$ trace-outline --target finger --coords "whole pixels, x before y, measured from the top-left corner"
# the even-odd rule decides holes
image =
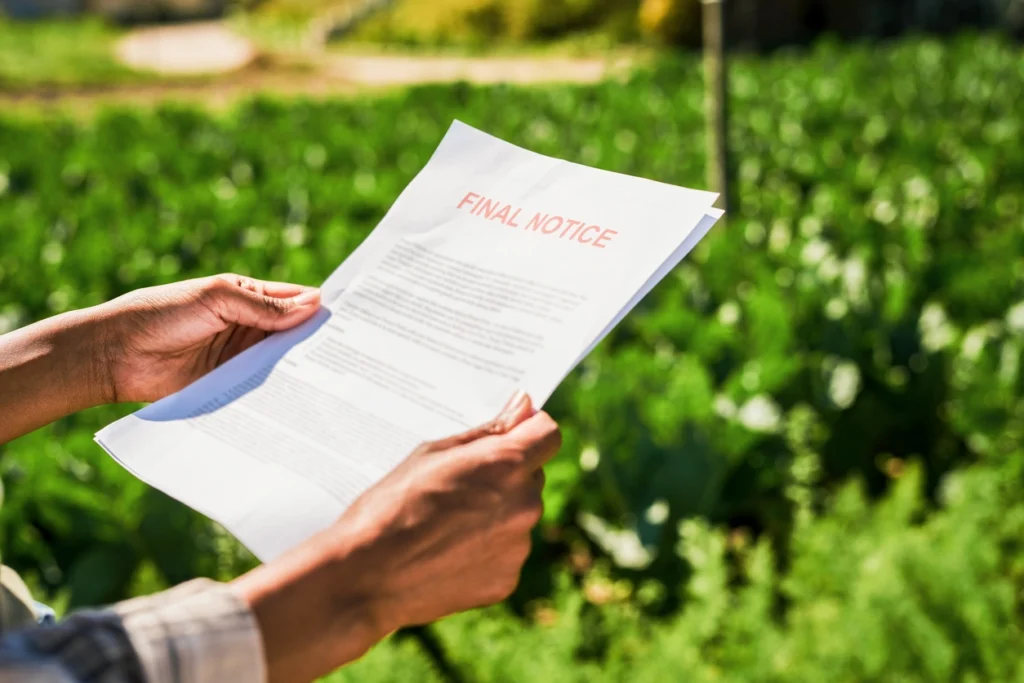
[[[521,391],[517,391],[508,402],[501,412],[494,420],[456,435],[432,442],[428,447],[430,451],[439,451],[446,450],[467,444],[485,437],[505,434],[532,415],[534,411],[532,406],[532,402],[528,395]]]
[[[519,447],[523,449],[526,468],[530,470],[539,470],[557,454],[562,444],[561,433],[557,423],[545,412],[538,412],[518,425],[508,434],[508,438],[516,441]]]
[[[243,289],[265,296],[278,299],[291,299],[310,292],[318,292],[317,288],[291,283],[259,280],[245,276],[230,274],[219,276],[230,284],[234,284]]]
[[[290,298],[295,297],[305,292],[314,291],[318,291],[313,287],[309,287],[297,284],[271,281],[258,281],[264,295],[275,298]]]
[[[210,286],[210,301],[215,312],[226,322],[267,331],[277,331],[291,328],[305,321],[317,312],[320,306],[320,295],[318,290],[303,289],[292,297],[275,297],[266,293],[267,286],[275,293],[289,291],[279,283],[267,283],[240,276],[222,276],[213,279]]]

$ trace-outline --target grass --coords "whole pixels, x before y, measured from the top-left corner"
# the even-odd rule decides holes
[[[573,33],[553,40],[524,42],[509,39],[480,42],[454,42],[445,44],[431,45],[380,41],[369,31],[356,29],[351,34],[329,41],[325,47],[328,54],[336,54],[469,57],[474,58],[496,57],[553,58],[580,57],[627,56],[645,58],[658,53],[657,48],[639,43],[624,43],[605,32],[595,31]],[[267,12],[240,13],[232,14],[228,19],[228,25],[260,46],[264,51],[274,53],[288,53],[301,52],[317,48],[311,43],[310,18]]]
[[[115,44],[124,34],[123,30],[95,19],[19,22],[0,17],[0,96],[6,93],[17,97],[28,94],[58,95],[63,91],[83,88],[114,89],[120,86],[165,86],[217,82],[219,77],[174,77],[133,70],[118,63],[114,54]],[[537,59],[576,57],[626,57],[642,63],[656,52],[641,46],[614,45],[605,35],[576,35],[545,43],[519,43],[500,41],[487,45],[457,45],[438,47],[385,44],[368,40],[358,34],[330,43],[325,54],[309,50],[307,23],[292,15],[261,12],[235,14],[228,17],[226,25],[253,41],[274,66],[273,70],[315,67],[318,62],[333,55],[376,55],[525,58]]]
[[[650,59],[661,53],[658,48],[646,45],[616,42],[604,34],[595,33],[570,35],[556,40],[540,42],[518,42],[510,40],[496,41],[487,44],[471,43],[456,43],[432,46],[410,44],[377,42],[363,37],[357,33],[353,37],[328,43],[327,50],[334,54],[425,56],[440,56],[478,58],[498,57],[503,58],[515,57],[540,59],[629,57],[641,61]]]
[[[18,22],[0,18],[0,91],[13,91],[44,87],[98,86],[152,79],[153,75],[141,74],[119,64],[113,54],[114,45],[122,32],[96,20]]]
[[[308,49],[309,25],[309,18],[289,15],[280,15],[264,12],[239,12],[228,15],[227,24],[232,30],[252,41],[264,51],[274,53],[291,53]]]

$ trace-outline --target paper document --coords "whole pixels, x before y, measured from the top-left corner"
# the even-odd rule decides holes
[[[113,424],[97,434],[97,441],[133,474],[221,523],[265,562],[333,523],[352,502],[405,458],[419,443],[452,435],[493,418],[516,389],[528,391],[538,408],[591,349],[692,249],[722,215],[711,207],[718,195],[598,170],[529,152],[456,122],[422,171],[403,192],[375,230],[323,285],[323,309],[300,328],[271,336],[182,391]]]

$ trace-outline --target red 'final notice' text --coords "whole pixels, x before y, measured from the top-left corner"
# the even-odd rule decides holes
[[[563,216],[538,212],[528,219],[522,213],[522,209],[469,191],[456,207],[486,220],[498,222],[508,227],[518,228],[597,248],[604,249],[619,232],[603,228],[597,225],[589,225],[582,221],[567,218]]]

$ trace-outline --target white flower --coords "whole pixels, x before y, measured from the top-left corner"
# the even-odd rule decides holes
[[[919,328],[922,339],[922,345],[928,352],[936,352],[946,347],[954,341],[957,332],[949,321],[941,304],[933,302],[926,305],[923,310],[919,322]]]
[[[41,251],[41,259],[45,264],[52,265],[56,265],[60,264],[64,256],[64,248],[59,242],[51,241],[44,245]]]
[[[842,276],[845,294],[850,301],[861,306],[867,304],[867,270],[866,265],[863,259],[858,257],[849,259],[844,263]]]
[[[918,176],[911,179],[905,183],[905,190],[908,196],[913,199],[922,199],[932,195],[932,188],[927,179]]]
[[[818,267],[818,273],[822,280],[826,282],[832,282],[838,278],[841,273],[841,268],[840,261],[833,254],[828,253],[821,261]]]
[[[976,361],[980,356],[987,342],[997,334],[997,328],[990,324],[986,324],[972,329],[965,334],[963,340],[961,348],[963,356],[967,361]]]
[[[789,226],[783,221],[775,221],[769,236],[769,248],[774,252],[780,252],[784,251],[789,247],[791,240],[791,232]]]
[[[713,408],[716,414],[726,419],[731,419],[735,418],[738,411],[736,404],[729,398],[722,394],[720,394],[715,397],[713,404]]]
[[[874,205],[872,212],[872,217],[879,222],[887,225],[892,223],[897,219],[899,214],[893,203],[887,200],[881,200]]]
[[[718,319],[722,324],[730,326],[736,324],[740,317],[740,310],[739,306],[736,302],[730,301],[722,305],[718,312]]]
[[[831,253],[831,249],[828,243],[818,238],[815,238],[808,241],[805,245],[801,253],[801,259],[804,264],[808,266],[817,265]]]
[[[1024,334],[1024,301],[1021,301],[1009,309],[1006,315],[1006,322],[1011,331],[1018,334]]]
[[[581,452],[579,457],[581,469],[585,471],[593,471],[598,467],[600,460],[600,454],[597,448],[593,446],[586,446]]]
[[[766,433],[774,432],[778,429],[782,416],[781,408],[769,397],[763,394],[751,398],[738,410],[738,420],[743,426],[752,431]]]
[[[652,503],[645,513],[645,518],[647,522],[653,525],[662,525],[668,518],[670,510],[668,503],[664,499],[659,499]]]
[[[607,552],[618,566],[633,569],[642,569],[648,566],[653,559],[652,553],[643,546],[637,533],[632,529],[615,529],[604,520],[590,513],[581,513],[578,518],[578,522],[583,529],[594,541],[598,545]]]
[[[306,240],[306,228],[301,224],[290,224],[283,229],[283,240],[286,245],[295,247],[303,245]]]
[[[838,298],[831,298],[826,306],[825,313],[830,320],[839,320],[846,316],[848,312],[848,305],[845,300]]]
[[[831,400],[838,407],[845,410],[851,406],[859,393],[861,382],[861,374],[857,365],[850,361],[842,361],[835,368],[832,373],[829,384],[828,392]]]

